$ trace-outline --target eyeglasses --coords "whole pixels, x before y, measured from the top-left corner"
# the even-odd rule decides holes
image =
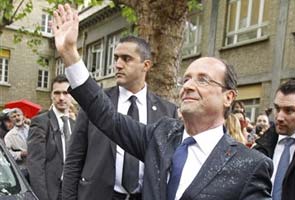
[[[183,86],[187,81],[191,80],[197,85],[203,87],[205,87],[211,84],[215,84],[219,86],[224,89],[228,89],[229,88],[220,83],[214,80],[207,76],[200,76],[196,78],[189,77],[185,77],[180,80],[180,82],[178,82],[178,86]]]

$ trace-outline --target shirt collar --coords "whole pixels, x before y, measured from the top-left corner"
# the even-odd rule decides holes
[[[63,113],[58,110],[53,104],[52,106],[53,112],[54,112],[57,118],[59,118],[63,116],[65,116],[69,117],[69,113]]]
[[[279,135],[278,140],[277,144],[278,142],[278,144],[282,144],[283,139],[287,138],[288,137],[294,138],[295,140],[295,134],[294,132],[291,136],[285,135]]]
[[[119,86],[119,91],[120,97],[124,103],[130,100],[128,99],[133,95],[137,97],[137,102],[138,100],[139,104],[144,104],[144,102],[146,102],[147,89],[147,85],[145,84],[143,88],[138,92],[135,94],[134,94],[128,90],[121,86]]]
[[[26,124],[21,125],[23,126],[15,126],[13,127],[17,130],[21,130],[29,128],[30,127]]]
[[[220,125],[220,126],[210,129],[195,135],[193,137],[196,141],[198,146],[201,150],[201,151],[207,155],[209,155],[215,147],[224,134],[223,129],[223,125]],[[186,131],[185,129],[184,131],[183,140],[188,137],[190,137]]]

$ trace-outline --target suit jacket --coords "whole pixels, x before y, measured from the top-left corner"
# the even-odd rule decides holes
[[[84,111],[81,110],[78,116],[73,134],[71,138],[71,142],[64,169],[63,190],[62,194],[64,199],[69,200],[77,200],[75,199],[84,200],[97,200],[98,196],[104,200],[111,200],[115,183],[116,149],[116,145],[100,131],[89,121],[87,116]],[[148,91],[147,94],[147,123],[152,123],[164,116],[177,117],[177,107],[173,104],[162,99]],[[106,93],[110,98],[116,110],[118,102],[119,92],[118,87],[113,87],[106,90]]]
[[[274,154],[274,152],[278,139],[278,134],[276,133],[275,126],[272,126],[266,131],[262,137],[256,140],[256,145],[253,147],[272,159]],[[294,200],[295,198],[295,154],[288,168],[285,176],[283,181],[282,194],[282,200]]]
[[[108,98],[95,82],[89,78],[84,84],[70,91],[72,95],[78,102],[90,119],[100,130],[128,152],[145,162],[145,171],[143,191],[143,200],[165,200],[167,189],[167,179],[171,166],[171,162],[175,149],[181,144],[184,127],[182,122],[178,120],[165,117],[153,124],[148,125],[144,125],[133,120],[129,116],[125,116],[117,113]],[[218,143],[201,168],[198,174],[186,190],[181,198],[183,200],[195,200],[200,199],[213,200],[237,200],[270,199],[272,167],[272,163],[270,159],[254,150],[251,150],[230,138],[226,133]],[[133,134],[134,131],[139,134]]]
[[[55,114],[52,109],[47,112],[39,115],[32,119],[28,137],[28,150],[27,167],[29,172],[30,182],[33,190],[37,196],[41,200],[57,200],[57,199],[61,184],[61,178],[63,170],[63,154],[60,128]],[[74,126],[74,121],[70,119],[71,130]]]

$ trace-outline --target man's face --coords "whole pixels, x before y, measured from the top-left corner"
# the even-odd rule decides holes
[[[10,117],[11,121],[15,124],[14,125],[19,127],[23,125],[24,123],[24,118],[23,114],[19,112],[14,112],[16,113],[12,113]]]
[[[275,114],[275,120],[276,130],[278,134],[283,135],[292,135],[295,131],[295,94],[291,94],[285,95],[282,92],[278,91],[275,97],[274,103],[275,111],[274,116]]]
[[[60,83],[57,82],[53,84],[52,93],[51,91],[51,96],[53,104],[57,109],[58,110],[63,113],[68,111],[69,106],[71,102],[71,95],[67,92],[68,86],[69,88],[69,84],[68,82],[64,82]]]
[[[269,120],[267,116],[265,115],[259,115],[257,118],[256,122],[256,126],[260,126],[264,131],[268,129],[270,125],[269,124]]]
[[[115,63],[116,71],[116,80],[117,84],[129,90],[129,91],[136,92],[143,87],[145,80],[145,76],[150,66],[146,63],[151,61],[142,61],[139,53],[137,44],[130,42],[125,42],[123,43],[119,43],[115,49],[114,54]]]
[[[180,91],[180,95],[181,101],[180,110],[183,116],[187,114],[196,114],[200,117],[209,116],[213,116],[220,119],[223,119],[225,107],[229,107],[233,100],[235,95],[234,91],[230,90],[223,91],[222,87],[214,82],[214,81],[224,85],[224,76],[226,68],[223,63],[216,59],[212,58],[202,58],[195,61],[189,66],[184,75],[184,80],[183,85]],[[209,80],[209,84],[205,85],[200,84],[204,77]],[[199,84],[197,83],[199,79]]]

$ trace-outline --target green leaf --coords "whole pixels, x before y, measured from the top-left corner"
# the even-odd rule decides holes
[[[200,0],[189,0],[187,4],[188,4],[189,11],[193,11],[202,10],[202,4]]]
[[[130,23],[136,23],[137,21],[137,17],[135,12],[134,9],[131,8],[126,6],[123,6],[122,9],[122,16],[126,18],[126,20]]]

